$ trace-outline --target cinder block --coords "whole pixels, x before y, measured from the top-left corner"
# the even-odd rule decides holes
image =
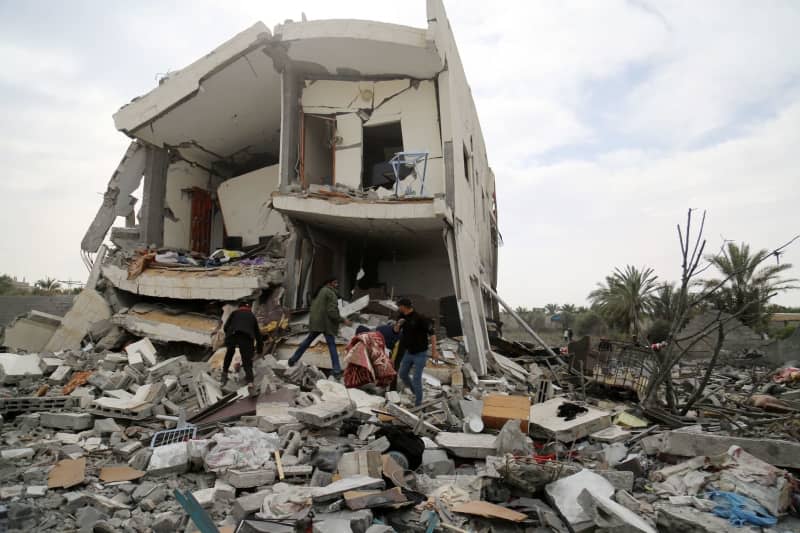
[[[276,471],[272,468],[264,468],[258,470],[250,471],[228,470],[223,477],[224,481],[237,489],[245,489],[274,484],[276,477]]]
[[[58,413],[48,412],[40,414],[40,425],[43,427],[76,431],[82,431],[93,427],[93,418],[91,414],[87,413]]]

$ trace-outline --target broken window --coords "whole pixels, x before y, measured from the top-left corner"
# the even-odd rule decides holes
[[[382,186],[388,189],[393,188],[395,180],[394,173],[389,161],[396,153],[403,151],[403,143],[401,123],[397,121],[373,126],[366,126],[363,130],[363,173],[362,184],[364,188],[378,187]],[[401,179],[408,175],[413,169],[403,165],[400,169]]]

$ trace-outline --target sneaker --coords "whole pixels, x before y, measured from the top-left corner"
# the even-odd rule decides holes
[[[291,367],[295,366],[297,364],[297,360],[290,358],[288,361],[288,366]]]

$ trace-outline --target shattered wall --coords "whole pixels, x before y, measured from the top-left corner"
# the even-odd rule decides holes
[[[384,81],[307,80],[302,91],[301,103],[304,114],[335,115],[337,141],[335,160],[335,182],[359,189],[361,184],[364,128],[397,121],[401,124],[404,151],[425,151],[429,153],[424,191],[425,197],[444,193],[442,154],[435,86],[432,80],[417,81],[406,79]],[[422,182],[414,184],[414,191],[419,194]]]
[[[227,180],[220,185],[217,190],[218,197],[228,235],[233,236],[241,236],[245,246],[258,244],[260,236],[283,235],[289,232],[281,214],[271,208],[271,194],[277,190],[279,185],[279,165],[272,165]]]
[[[192,215],[191,211],[192,203],[190,191],[194,186],[208,191],[209,179],[209,172],[199,167],[194,167],[183,160],[170,165],[167,172],[166,197],[166,207],[171,214],[165,217],[164,224],[164,246],[168,248],[190,249],[191,237]]]

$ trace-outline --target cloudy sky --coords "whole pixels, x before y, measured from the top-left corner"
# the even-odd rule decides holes
[[[590,289],[618,264],[652,265],[662,279],[675,279],[680,263],[675,227],[689,208],[708,209],[708,249],[718,249],[723,239],[749,242],[755,247],[775,247],[800,232],[800,45],[800,4],[794,1],[654,2],[643,0],[588,2],[538,1],[463,1],[446,3],[479,112],[497,182],[503,244],[500,253],[500,291],[513,305],[540,306],[550,302],[583,304]],[[1,271],[34,280],[46,276],[83,281],[87,274],[79,257],[80,239],[98,207],[107,182],[129,141],[114,129],[111,116],[123,103],[155,86],[158,75],[183,67],[259,19],[271,27],[287,19],[299,20],[301,8],[309,18],[361,18],[425,27],[425,2],[233,1],[44,2],[0,0],[0,179]],[[798,265],[791,274],[800,278],[800,243],[782,258]],[[800,305],[800,290],[777,298],[778,303]]]

